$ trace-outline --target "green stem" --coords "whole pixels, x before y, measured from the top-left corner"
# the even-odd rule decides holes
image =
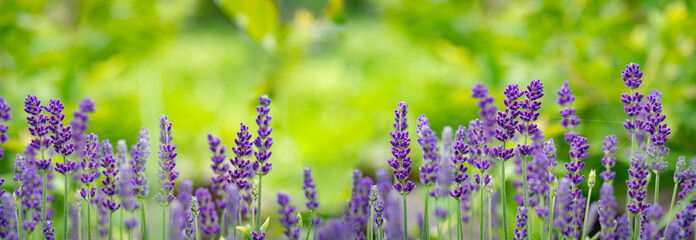
[[[492,240],[492,223],[493,209],[493,205],[492,200],[489,204],[489,208],[488,208],[490,212],[489,211],[488,224],[488,232],[489,240]],[[481,208],[481,211],[483,211],[483,205]],[[483,236],[483,232],[481,232],[482,237]],[[492,199],[491,197],[490,199]]]
[[[313,210],[310,210],[308,226],[308,228],[305,240],[309,240],[309,238],[313,223]],[[369,234],[368,237],[371,240],[372,234]],[[369,220],[368,219],[368,223],[370,223],[373,221]],[[371,212],[370,214],[372,217],[372,210],[369,211]],[[371,227],[373,225],[371,224],[367,224]],[[370,231],[371,232],[369,228],[368,231]],[[369,218],[372,219],[372,218],[373,217]]]
[[[44,170],[43,173],[43,180],[42,184],[43,189],[42,196],[43,194],[42,207],[42,221],[46,222],[46,211],[47,193],[47,176],[48,170]]]
[[[480,222],[479,226],[480,225],[479,229],[480,235],[479,239],[482,240],[483,240],[484,236],[483,232],[484,212],[485,205],[484,192],[484,187],[482,183],[480,187],[479,186],[480,196],[480,210],[479,212]],[[483,177],[483,173],[481,173],[481,177]],[[493,217],[491,216],[493,215],[489,215],[489,218]]]
[[[406,196],[404,195],[402,195],[403,207],[403,212],[404,216],[403,220],[404,230],[404,240],[408,240],[408,236],[407,219],[407,213]]]
[[[112,218],[113,220],[112,216],[113,214],[111,211],[109,214],[109,240],[113,239],[112,238]]]
[[[145,209],[145,200],[143,197],[141,200],[141,230],[140,228],[141,234],[141,239],[145,239],[146,240],[148,238],[147,233],[147,227]]]
[[[457,199],[457,235],[459,240],[463,240],[462,222],[461,209],[461,200],[459,199]]]
[[[553,226],[553,219],[555,200],[555,196],[552,196],[550,202],[550,211],[549,224],[548,239],[551,240],[553,235],[552,236]]]
[[[91,203],[87,203],[87,213],[88,235],[88,239],[91,240],[91,228]]]
[[[195,218],[194,222],[194,231],[196,239],[197,240],[201,240],[201,239],[199,235],[198,226],[198,217],[197,215],[193,217]]]
[[[674,186],[673,188],[673,192],[672,197],[670,202],[670,206],[668,214],[668,216],[672,216],[672,211],[674,204],[679,184],[679,181],[676,181]]]
[[[583,230],[582,232],[581,239],[585,239],[585,238],[587,231],[587,223],[589,208],[590,203],[591,199],[592,191],[592,187],[590,187],[588,191],[588,196],[586,202],[584,217]]]
[[[428,206],[429,200],[428,193],[429,191],[429,187],[426,187],[425,192],[425,202],[423,218],[422,235],[422,239],[426,240],[429,239],[429,229],[428,210],[429,210]]]
[[[119,238],[120,240],[124,239],[123,236],[124,217],[124,215],[125,209],[122,207],[120,212],[120,216],[119,233]]]
[[[654,205],[656,205],[658,204],[659,192],[659,186],[660,174],[658,173],[656,173],[655,186],[654,201]]]
[[[163,207],[162,216],[162,225],[163,223],[162,232],[163,233],[162,236],[164,238],[166,238],[167,234],[166,233],[166,227],[167,223],[166,218],[166,206]],[[226,229],[226,226],[225,227]]]
[[[21,226],[24,224],[22,224],[21,211],[21,202],[17,205],[15,215],[16,213],[17,223],[16,221],[17,227],[18,235],[21,239],[22,235],[22,230]]]
[[[256,228],[257,232],[261,233],[260,232],[260,228],[261,214],[261,210],[262,190],[262,176],[264,175],[259,174],[259,186],[258,193],[257,208]],[[255,210],[251,209],[252,212]]]
[[[522,164],[523,172],[523,204],[525,208],[525,209],[529,210],[527,194],[527,177],[526,164],[527,158],[526,154],[523,158]],[[532,230],[529,226],[531,221],[529,220],[525,222],[525,227],[529,232],[531,237],[533,235],[533,231]],[[524,145],[527,145],[528,137],[525,133],[524,141]],[[531,213],[530,216],[532,215]]]
[[[454,229],[452,227],[452,214],[447,215],[449,216],[447,220],[447,225],[448,239],[452,239],[452,231],[450,230]],[[451,199],[446,199],[449,214],[453,212],[452,206],[452,202]]]
[[[502,207],[502,216],[503,230],[504,240],[508,240],[508,233],[506,213],[506,196],[505,165],[505,160],[501,161],[501,183]],[[503,147],[504,145],[506,143],[503,143]]]
[[[64,177],[65,190],[64,193],[64,235],[63,233],[64,239],[68,239],[68,216],[69,212],[68,207],[69,195],[70,191],[68,174],[65,174]]]

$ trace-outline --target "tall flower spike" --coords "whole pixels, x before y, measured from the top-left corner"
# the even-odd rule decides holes
[[[34,95],[29,94],[25,100],[25,106],[24,111],[30,115],[27,119],[27,121],[30,126],[29,128],[30,134],[34,137],[31,141],[31,146],[41,153],[51,145],[51,139],[46,136],[50,130],[48,123],[49,117],[43,114],[42,110],[47,107],[41,105],[41,101]],[[47,159],[42,157],[42,159],[37,159],[37,166],[39,170],[44,171],[50,167],[51,159]]]
[[[209,148],[213,154],[211,158],[213,163],[211,166],[214,174],[211,178],[212,182],[211,188],[212,192],[220,196],[227,182],[228,177],[229,165],[225,163],[226,157],[226,146],[223,144],[221,144],[221,139],[212,134],[208,134],[208,138]]]
[[[565,81],[562,86],[558,91],[558,96],[557,102],[562,108],[559,112],[562,118],[560,121],[560,125],[567,129],[569,131],[563,135],[567,143],[571,143],[575,137],[579,135],[573,130],[582,122],[576,115],[577,108],[570,106],[575,101],[576,97],[572,93],[568,81]]]
[[[116,211],[122,205],[119,203],[117,203],[114,197],[119,191],[118,187],[119,177],[119,170],[117,166],[117,162],[112,153],[107,152],[101,159],[101,167],[104,168],[102,172],[105,177],[102,181],[103,187],[99,190],[107,196],[101,202],[102,207],[106,209],[112,213]]]
[[[7,134],[6,134],[9,128],[9,127],[10,126],[5,123],[12,119],[11,118],[10,112],[11,108],[7,103],[4,97],[0,97],[0,146],[2,146],[5,142],[9,140],[9,138]],[[0,148],[0,161],[3,157],[5,152],[5,148]]]
[[[449,163],[451,163],[451,156],[454,150],[453,149],[454,142],[453,141],[453,129],[449,126],[444,126],[442,134],[442,150],[441,154],[442,158],[439,163],[439,169],[437,173],[437,188],[433,191],[436,193],[436,197],[443,197],[447,196],[452,183],[454,182],[454,172],[453,165]]]
[[[439,149],[437,145],[438,139],[436,133],[431,129],[425,114],[422,114],[418,119],[419,124],[418,129],[418,143],[422,146],[424,163],[419,169],[421,182],[428,188],[434,184],[437,180],[437,173],[439,169],[439,159],[440,161]]]
[[[519,112],[520,105],[518,99],[525,93],[521,91],[520,92],[517,84],[511,84],[505,89],[504,93],[506,97],[503,102],[506,107],[505,111],[499,111],[497,114],[496,121],[499,128],[495,130],[495,136],[499,141],[504,142],[511,140],[514,136],[515,131],[519,121],[515,119],[519,116],[520,110]]]
[[[390,132],[391,139],[391,150],[393,157],[388,160],[389,165],[394,169],[393,172],[396,182],[394,185],[394,189],[403,196],[407,195],[414,189],[415,184],[408,179],[409,173],[410,175],[412,161],[408,155],[410,152],[410,146],[409,132],[405,130],[408,128],[407,119],[407,111],[408,105],[404,102],[400,102],[395,111],[395,122],[393,125],[394,131]]]
[[[580,172],[584,167],[585,163],[581,161],[589,157],[589,153],[587,152],[589,148],[589,144],[587,144],[587,138],[579,136],[573,140],[571,144],[571,148],[570,152],[571,162],[565,164],[565,166],[568,171],[568,173],[564,176],[569,179],[573,185],[577,187],[584,180],[585,176],[580,174]]]
[[[495,134],[496,122],[496,114],[498,109],[494,102],[495,98],[491,95],[490,96],[488,90],[482,83],[477,83],[472,89],[472,97],[478,99],[477,106],[479,109],[478,113],[482,121],[483,130],[485,131],[484,140],[486,142],[488,142],[489,138]]]
[[[617,224],[616,223],[616,201],[614,195],[614,191],[613,187],[609,182],[604,182],[600,190],[600,198],[598,202],[598,210],[599,222],[601,226],[601,230],[599,234],[600,239],[616,239],[614,229],[616,229]]]
[[[623,126],[628,130],[630,135],[638,134],[636,133],[642,129],[643,129],[644,121],[636,118],[643,110],[641,102],[642,102],[644,95],[637,91],[635,91],[640,85],[642,81],[643,72],[639,71],[640,65],[633,63],[626,65],[626,69],[622,71],[623,82],[630,88],[630,93],[622,93],[621,100],[624,104],[624,109],[628,116],[628,118],[624,121]]]
[[[195,191],[196,199],[198,200],[199,212],[200,212],[199,223],[200,223],[199,228],[203,233],[210,236],[214,236],[220,232],[220,227],[218,223],[218,216],[215,205],[212,198],[211,194],[207,188],[200,187]]]
[[[54,147],[55,152],[66,157],[71,154],[74,150],[74,146],[70,141],[72,137],[72,131],[70,126],[64,126],[62,122],[65,118],[65,114],[63,113],[64,107],[63,103],[58,99],[51,99],[49,105],[46,109],[51,115],[48,121],[50,125],[49,128],[52,134],[50,136],[51,141]]]
[[[174,169],[176,165],[176,145],[172,143],[173,138],[171,132],[173,124],[169,121],[168,116],[164,115],[159,118],[160,124],[160,142],[158,154],[160,159],[158,162],[159,167],[158,174],[160,185],[160,191],[155,195],[155,199],[163,206],[169,206],[175,198],[172,192],[173,192],[175,185],[175,181],[179,173]]]
[[[613,135],[608,135],[610,136],[606,136],[603,142],[603,148],[602,148],[604,155],[601,160],[601,162],[605,169],[601,174],[600,172],[600,177],[606,182],[611,183],[616,175],[617,174],[610,169],[616,164],[616,159],[614,155],[618,150],[618,141],[617,137]]]
[[[88,125],[89,119],[89,114],[96,111],[95,104],[93,100],[89,98],[84,98],[79,104],[79,109],[73,112],[73,119],[69,122],[73,132],[72,141],[76,149],[83,149],[86,137],[86,133],[89,127]],[[82,154],[79,150],[76,154]]]
[[[268,160],[272,153],[270,149],[273,144],[273,139],[270,135],[274,129],[269,126],[272,119],[270,115],[269,116],[271,99],[266,95],[259,96],[259,104],[256,108],[258,115],[256,119],[256,123],[259,128],[257,132],[259,134],[254,141],[254,144],[258,150],[254,153],[257,161],[252,164],[252,167],[255,172],[260,175],[266,175],[272,168],[272,164]]]
[[[284,228],[283,232],[289,240],[295,240],[299,239],[299,235],[301,230],[297,225],[300,219],[296,216],[295,207],[289,203],[290,199],[289,196],[283,193],[278,193],[277,202],[279,206],[278,212],[280,215],[279,221]]]
[[[650,166],[653,172],[657,174],[660,174],[666,170],[668,163],[663,160],[669,154],[669,149],[665,145],[668,135],[671,134],[671,130],[664,121],[667,116],[662,114],[662,103],[660,99],[662,94],[656,91],[654,91],[646,97],[646,102],[644,106],[644,110],[647,114],[647,121],[645,122],[644,129],[650,136],[650,143],[647,147],[646,153],[652,160]]]
[[[230,159],[230,163],[234,169],[229,170],[230,182],[235,184],[240,189],[247,189],[251,187],[247,180],[246,180],[250,173],[248,169],[247,169],[250,164],[250,160],[246,158],[250,157],[253,151],[252,148],[252,144],[250,141],[251,137],[252,137],[247,126],[240,122],[240,130],[237,134],[237,138],[235,139],[235,143],[236,147],[232,147],[232,151],[235,155],[235,157]]]
[[[131,182],[135,196],[142,199],[148,196],[149,190],[149,181],[145,175],[147,159],[150,153],[149,147],[150,147],[149,139],[150,139],[149,131],[142,127],[140,133],[139,131],[138,142],[131,149],[131,161],[130,166],[132,169],[133,175],[131,179]]]
[[[81,162],[82,174],[80,178],[81,181],[85,186],[80,189],[80,195],[86,202],[90,203],[96,196],[96,188],[93,184],[94,180],[98,177],[97,172],[93,171],[98,167],[99,143],[98,136],[92,133],[86,137],[85,149],[83,151],[83,158]]]
[[[525,207],[519,207],[518,209],[518,213],[516,216],[516,227],[514,231],[514,235],[513,239],[516,240],[522,240],[526,238],[527,236],[527,230],[525,227],[526,224],[528,219],[527,210]]]
[[[543,96],[543,83],[538,79],[537,79],[530,82],[524,94],[526,98],[520,102],[520,106],[521,110],[519,114],[519,117],[522,122],[517,125],[517,130],[524,136],[531,136],[535,134],[538,130],[537,125],[533,123],[538,119],[540,113],[538,112],[541,107],[541,101],[538,100]],[[530,151],[521,151],[520,153],[524,155],[531,155]]]
[[[641,154],[636,154],[631,161],[630,168],[628,172],[631,178],[632,179],[625,181],[629,189],[628,192],[629,197],[633,200],[628,206],[628,210],[633,214],[639,214],[643,212],[649,205],[642,202],[647,196],[647,192],[644,188],[647,184],[647,179],[646,179],[649,174],[648,167],[645,156]]]
[[[304,179],[303,190],[304,190],[307,201],[306,205],[309,210],[315,210],[318,208],[319,204],[316,199],[316,194],[317,194],[314,182],[310,168],[305,168],[303,172],[305,173],[303,175]]]
[[[466,130],[463,126],[459,126],[455,139],[454,150],[451,157],[451,163],[454,167],[454,179],[455,185],[454,189],[450,191],[449,195],[458,200],[463,196],[467,195],[470,189],[468,185],[469,181],[469,175],[467,172],[468,168],[465,164],[470,161],[466,154],[470,153],[468,145],[465,142],[464,138]]]
[[[627,87],[634,89],[638,88],[641,85],[642,81],[643,72],[640,71],[640,67],[638,64],[634,63],[629,63],[631,64],[627,64],[625,69],[621,72],[623,80]]]

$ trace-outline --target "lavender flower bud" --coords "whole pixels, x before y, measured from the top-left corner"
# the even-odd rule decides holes
[[[383,211],[384,209],[383,204],[381,200],[377,200],[375,205],[374,208],[375,213],[374,220],[375,224],[378,229],[381,229],[383,225],[384,221],[383,215]]]
[[[228,171],[232,183],[236,184],[239,189],[247,189],[250,187],[246,179],[250,176],[250,171],[246,168],[248,168],[250,164],[250,159],[245,159],[252,155],[252,144],[250,140],[252,136],[248,133],[249,128],[241,122],[240,125],[240,130],[237,134],[237,139],[235,139],[236,146],[231,149],[235,153],[235,157],[230,159],[230,162],[234,169]]]
[[[10,112],[11,108],[7,103],[4,98],[5,97],[0,97],[0,146],[10,139],[9,138],[7,134],[6,134],[10,126],[4,122],[8,122],[11,118]],[[0,148],[0,159],[2,159],[4,155],[6,149]]]
[[[576,115],[577,110],[575,107],[571,107],[571,104],[575,101],[576,97],[572,93],[571,89],[569,87],[568,81],[565,81],[562,86],[557,92],[558,96],[557,102],[562,108],[559,112],[562,118],[559,124],[570,131],[563,135],[567,143],[571,143],[575,137],[579,135],[573,130],[582,122]]]
[[[295,240],[299,239],[300,229],[297,225],[300,219],[295,215],[295,207],[289,204],[290,199],[288,195],[282,193],[278,193],[277,202],[280,206],[277,212],[281,215],[279,219],[281,224],[284,228],[284,234],[291,240]]]
[[[589,188],[592,188],[595,184],[596,174],[594,169],[592,169],[589,174],[588,184]]]
[[[130,165],[132,169],[133,175],[130,182],[132,186],[134,195],[139,198],[144,198],[148,195],[149,191],[149,182],[145,175],[147,159],[149,155],[149,149],[150,145],[149,140],[149,133],[147,129],[141,127],[141,131],[139,133],[138,140],[137,144],[131,147],[131,160]]]
[[[116,165],[116,160],[111,153],[107,153],[102,157],[101,162],[101,166],[104,170],[102,172],[105,177],[102,181],[103,187],[99,190],[107,196],[107,197],[103,199],[101,203],[102,207],[103,207],[111,212],[113,212],[120,208],[121,204],[116,202],[114,195],[118,194],[118,189],[119,175],[118,177],[119,170]]]
[[[618,139],[613,135],[605,136],[605,140],[603,142],[603,148],[604,155],[601,161],[605,169],[599,176],[605,181],[612,181],[617,174],[610,169],[616,164],[616,159],[614,155],[618,150]]]
[[[494,97],[488,94],[488,90],[483,84],[477,83],[472,89],[472,97],[479,99],[477,105],[479,109],[478,113],[482,120],[482,130],[485,132],[483,141],[488,142],[489,138],[495,134],[496,122],[497,107],[494,103]]]
[[[55,240],[55,230],[53,227],[53,222],[49,220],[50,221],[46,221],[43,223],[44,227],[43,231],[45,239],[48,240]]]
[[[201,187],[196,190],[195,194],[198,201],[198,203],[200,214],[199,222],[200,222],[199,228],[204,234],[209,235],[215,235],[220,232],[220,227],[218,224],[218,215],[213,201],[212,196],[208,189]]]
[[[682,174],[685,170],[686,168],[685,157],[683,156],[679,156],[678,159],[678,163],[677,161],[676,166],[673,179],[674,179],[675,184],[676,184],[682,181]]]
[[[410,140],[408,136],[410,134],[406,131],[407,125],[407,117],[406,119],[408,105],[404,102],[400,102],[397,106],[397,110],[395,110],[395,116],[394,131],[390,132],[390,135],[392,139],[391,144],[391,151],[393,156],[394,157],[388,160],[388,164],[394,169],[393,172],[396,182],[393,186],[398,193],[404,196],[408,195],[415,187],[414,183],[407,179],[410,173],[412,161],[408,155],[410,152]]]
[[[159,118],[160,124],[160,142],[158,154],[160,160],[158,161],[159,167],[158,174],[160,185],[160,191],[155,195],[155,199],[163,206],[169,206],[175,198],[172,192],[173,192],[175,185],[175,181],[179,174],[175,169],[176,163],[175,159],[177,155],[176,150],[176,145],[172,144],[173,137],[172,137],[171,132],[173,124],[169,121],[168,116],[164,115]]]
[[[438,139],[435,132],[431,130],[426,117],[423,113],[418,119],[419,124],[418,132],[418,143],[422,146],[424,163],[419,169],[421,181],[426,187],[429,187],[437,181],[436,177],[438,176],[436,174],[440,168],[438,164],[440,159],[439,152],[437,145]]]
[[[319,206],[319,204],[316,199],[316,195],[317,193],[315,187],[314,180],[311,174],[311,169],[309,168],[305,168],[304,171],[304,182],[303,189],[308,202],[307,201],[306,205],[309,210],[316,210]]]
[[[632,89],[636,89],[637,88],[641,85],[642,81],[643,72],[640,71],[640,66],[635,63],[631,63],[626,65],[626,69],[621,72],[623,80],[626,85],[627,86]]]
[[[505,111],[500,111],[497,113],[496,122],[499,128],[495,130],[495,136],[499,141],[504,142],[511,140],[514,136],[515,131],[519,121],[515,119],[518,117],[520,104],[519,105],[518,99],[525,93],[520,91],[517,84],[510,84],[503,93],[507,97],[502,101],[506,107]]]
[[[516,216],[516,227],[514,231],[514,235],[513,239],[516,240],[522,240],[526,238],[527,236],[527,229],[525,228],[527,220],[528,220],[527,209],[524,207],[519,207],[518,209],[518,213]]]
[[[269,127],[272,118],[268,115],[270,111],[270,107],[269,107],[271,100],[267,95],[263,95],[259,97],[260,106],[256,108],[258,115],[256,119],[256,122],[259,127],[257,132],[259,136],[254,140],[254,144],[258,150],[254,154],[257,161],[252,164],[252,167],[255,173],[261,175],[266,175],[271,170],[272,166],[271,162],[267,162],[272,153],[270,149],[273,144],[273,138],[269,136],[274,129]]]
[[[629,189],[628,192],[629,197],[633,199],[632,203],[628,205],[628,209],[631,213],[636,214],[643,212],[648,206],[642,202],[647,196],[647,190],[644,190],[644,186],[647,185],[648,180],[646,178],[649,174],[648,167],[645,161],[645,157],[641,154],[636,154],[631,161],[631,167],[628,171],[629,175],[631,176],[631,180],[627,180],[626,183]]]
[[[227,174],[231,167],[223,161],[226,159],[226,146],[223,144],[221,144],[221,139],[212,134],[208,134],[208,138],[209,148],[212,151],[213,155],[211,159],[213,163],[211,166],[214,174],[211,178],[213,183],[211,187],[212,192],[216,194],[221,194],[226,184],[228,178]]]

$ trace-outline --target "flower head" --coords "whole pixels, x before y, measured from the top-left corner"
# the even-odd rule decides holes
[[[149,181],[145,175],[147,159],[149,155],[149,149],[150,145],[149,140],[149,132],[146,128],[141,128],[136,145],[132,146],[130,154],[131,156],[131,160],[130,165],[133,175],[130,181],[133,188],[133,193],[136,197],[140,198],[144,198],[148,195],[149,191]]]
[[[309,210],[315,210],[319,207],[319,203],[317,202],[316,197],[317,194],[316,189],[310,168],[305,168],[303,172],[305,173],[303,175],[304,179],[303,190],[304,190],[307,201],[306,205]]]
[[[272,168],[272,164],[266,160],[268,160],[272,153],[270,149],[273,144],[273,139],[270,135],[274,128],[269,127],[272,118],[269,116],[271,99],[266,95],[259,96],[259,104],[256,108],[258,115],[256,119],[256,122],[259,128],[257,132],[258,136],[254,141],[254,144],[258,150],[254,153],[257,161],[252,164],[252,167],[255,172],[260,175],[266,175]]]
[[[213,201],[212,196],[208,189],[201,187],[195,191],[195,199],[197,199],[200,214],[199,221],[199,228],[204,234],[209,235],[216,235],[220,231],[220,227],[218,224],[218,215]],[[194,206],[192,203],[192,207]]]
[[[405,196],[409,194],[415,187],[414,183],[407,179],[410,173],[412,161],[408,155],[410,152],[410,146],[409,132],[405,130],[408,127],[406,118],[408,105],[404,102],[400,102],[397,106],[397,108],[394,112],[395,114],[394,131],[390,132],[391,139],[391,152],[393,157],[388,160],[389,165],[394,169],[393,172],[396,182],[393,186],[398,193]]]
[[[518,213],[516,216],[516,227],[514,231],[514,235],[513,239],[516,240],[522,240],[526,238],[527,236],[527,229],[525,228],[527,220],[528,220],[527,209],[524,207],[519,207],[518,209]]]
[[[4,122],[8,122],[11,118],[10,112],[11,108],[7,103],[4,98],[5,97],[0,97],[0,146],[6,142],[9,138],[7,134],[6,134],[10,126]],[[2,159],[4,155],[5,151],[3,148],[0,148],[0,159]]]
[[[520,105],[518,99],[525,93],[520,91],[517,84],[509,84],[503,94],[507,97],[502,101],[507,108],[503,111],[498,111],[496,119],[496,122],[499,128],[495,130],[495,138],[502,142],[506,142],[514,137],[515,130],[519,122],[520,121],[516,120],[519,115],[519,111]]]
[[[250,171],[246,168],[248,168],[250,164],[250,160],[246,158],[251,157],[252,151],[252,144],[250,141],[251,137],[252,137],[247,126],[240,122],[240,130],[237,134],[237,138],[235,140],[235,145],[237,146],[232,148],[232,152],[235,153],[235,157],[230,159],[230,162],[234,169],[229,170],[228,173],[230,177],[229,182],[236,184],[239,189],[247,189],[251,187],[246,179],[250,176]]]
[[[608,135],[610,136],[606,136],[603,142],[603,149],[604,155],[602,158],[601,162],[605,169],[601,174],[600,172],[600,177],[605,181],[612,181],[617,174],[610,169],[616,164],[616,159],[614,155],[618,150],[618,141],[617,137],[613,135]]]
[[[576,115],[577,108],[570,106],[575,101],[576,97],[572,93],[571,89],[569,87],[568,81],[565,81],[562,86],[558,91],[558,96],[557,102],[562,108],[559,112],[562,118],[560,121],[561,126],[562,126],[570,131],[566,133],[565,132],[564,136],[567,143],[570,143],[578,134],[572,130],[578,125],[582,122]]]
[[[485,133],[484,138],[485,136],[484,142],[487,142],[491,136],[495,135],[497,106],[494,103],[494,97],[488,94],[488,90],[483,84],[477,83],[472,89],[472,97],[479,99],[477,105],[479,109],[478,113],[482,120],[482,128]]]
[[[230,166],[225,162],[226,158],[226,146],[223,144],[221,144],[221,139],[212,134],[208,134],[208,138],[209,148],[213,154],[211,158],[213,163],[211,166],[214,174],[211,178],[213,183],[211,187],[212,192],[216,194],[221,194],[227,182],[228,176],[228,171],[230,170]]]
[[[55,240],[55,230],[53,226],[53,222],[49,220],[48,220],[43,223],[44,227],[43,231],[45,239],[48,240]]]
[[[640,72],[640,67],[637,63],[631,63],[626,65],[626,67],[621,73],[623,80],[627,87],[634,89],[638,88],[641,85],[642,81],[643,72],[641,70]]]
[[[278,212],[280,215],[279,221],[284,228],[284,233],[290,240],[294,240],[299,239],[300,229],[297,225],[300,219],[296,216],[295,207],[289,203],[290,199],[289,196],[283,193],[278,193],[277,200],[279,206]]]
[[[158,162],[159,167],[158,174],[160,185],[160,190],[154,198],[163,206],[169,206],[175,197],[172,193],[175,186],[175,181],[179,173],[174,169],[176,165],[175,159],[177,155],[176,150],[176,145],[171,143],[173,139],[171,132],[173,124],[169,121],[168,116],[164,115],[160,117],[160,142],[158,154],[160,159]]]
[[[440,161],[439,149],[437,145],[438,139],[436,133],[430,129],[427,117],[423,113],[419,118],[418,122],[424,124],[419,124],[418,133],[418,142],[421,146],[423,151],[423,156],[424,162],[419,169],[421,181],[424,185],[429,187],[437,181],[437,173],[439,169],[439,159]]]
[[[632,167],[628,171],[628,172],[632,179],[625,181],[629,189],[627,194],[634,200],[628,206],[629,211],[634,214],[638,214],[644,211],[649,205],[642,202],[647,196],[647,190],[644,189],[644,186],[647,185],[647,180],[646,178],[649,174],[648,167],[645,156],[641,154],[637,154],[632,158],[630,166]]]

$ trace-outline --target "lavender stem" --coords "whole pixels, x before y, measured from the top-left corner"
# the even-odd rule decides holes
[[[403,222],[404,228],[404,240],[408,240],[407,219],[407,213],[406,196],[404,195],[402,195],[403,205],[403,210],[404,218]]]
[[[548,239],[551,240],[552,238],[553,224],[554,205],[555,201],[555,196],[552,196],[550,200],[550,211],[549,224]]]
[[[259,174],[259,187],[257,205],[257,209],[256,228],[257,232],[261,233],[260,230],[261,209],[262,190],[262,176],[264,175]],[[251,211],[253,212],[253,208]]]
[[[672,216],[672,211],[674,204],[679,184],[679,181],[677,181],[674,186],[673,188],[673,192],[672,197],[670,202],[670,206],[668,214],[668,216]]]
[[[658,204],[659,192],[659,184],[660,174],[658,173],[656,173],[655,180],[655,187],[654,200],[654,204],[656,205]]]
[[[502,205],[502,214],[503,230],[504,240],[508,240],[508,233],[506,219],[506,189],[505,184],[506,186],[505,175],[505,162],[504,159],[501,163],[501,185]],[[505,143],[504,141],[503,144],[503,148],[504,150]]]
[[[308,228],[305,240],[309,240],[309,238],[311,231],[313,223],[313,210],[310,210],[309,217]],[[373,232],[369,229],[372,227],[372,224],[368,224],[370,225],[370,228],[368,228],[368,231],[371,233],[368,235],[368,239],[371,240],[372,240],[372,236],[371,232]],[[372,209],[371,211],[371,215],[370,220],[373,218],[372,215]]]
[[[88,202],[87,205],[87,213],[88,235],[88,239],[90,240],[92,239],[91,236],[91,203]],[[89,186],[88,188],[90,188]]]
[[[588,220],[589,207],[591,199],[592,192],[592,188],[591,186],[588,190],[588,196],[586,202],[584,217],[583,229],[581,237],[581,239],[585,239],[585,238],[587,231],[587,218]]]
[[[457,235],[459,240],[463,240],[463,235],[461,217],[461,200],[457,199]]]

